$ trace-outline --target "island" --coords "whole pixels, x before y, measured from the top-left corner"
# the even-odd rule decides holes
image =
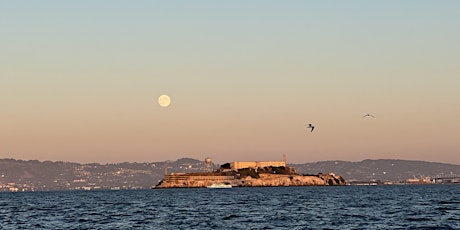
[[[155,189],[166,188],[205,188],[214,184],[226,184],[235,187],[266,187],[289,186],[332,186],[345,185],[346,183],[342,177],[333,173],[325,174],[321,173],[314,175],[299,174],[293,167],[286,166],[286,161],[267,161],[265,162],[256,161],[252,162],[235,162],[223,164],[218,170],[208,170],[207,172],[195,173],[173,173],[169,174],[165,173],[165,177],[154,187]],[[207,157],[206,162],[211,165],[210,159]]]

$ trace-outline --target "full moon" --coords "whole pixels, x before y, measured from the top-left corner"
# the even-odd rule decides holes
[[[161,107],[168,107],[170,105],[171,101],[170,97],[167,95],[162,95],[158,98],[158,102]]]

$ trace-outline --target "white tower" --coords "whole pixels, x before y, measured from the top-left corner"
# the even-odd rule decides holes
[[[164,163],[164,175],[168,175],[168,163],[166,160]]]
[[[205,160],[205,171],[207,172],[211,172],[213,171],[212,160],[210,157],[206,157]]]

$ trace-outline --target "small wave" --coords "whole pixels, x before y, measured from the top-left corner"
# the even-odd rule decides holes
[[[239,216],[234,214],[231,214],[231,215],[223,217],[222,220],[229,220],[237,218],[239,218]]]
[[[460,204],[460,201],[450,200],[448,201],[440,201],[437,203],[442,204]]]

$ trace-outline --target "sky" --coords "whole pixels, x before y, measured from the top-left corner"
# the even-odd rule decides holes
[[[190,157],[196,159],[212,158],[214,163],[281,160],[286,153],[288,163],[302,163],[331,160],[360,161],[366,159],[396,159],[429,161],[460,164],[460,13],[460,1],[113,1],[0,1],[0,158],[31,160],[68,161],[83,163],[154,162]],[[171,96],[171,106],[163,107],[158,104],[158,97],[163,94]],[[316,128],[311,133],[306,126],[310,122]],[[376,116],[362,118],[367,112]]]

